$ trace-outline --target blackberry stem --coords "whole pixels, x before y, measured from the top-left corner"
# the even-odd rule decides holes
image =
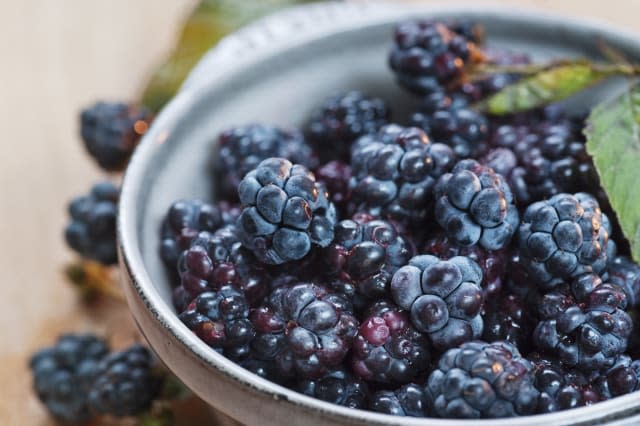
[[[482,64],[471,67],[471,80],[484,78],[489,74],[504,73],[526,75],[532,75],[561,66],[576,65],[587,65],[594,71],[602,74],[605,76],[614,76],[618,75],[631,76],[636,76],[640,75],[640,64],[614,63],[601,63],[593,62],[583,59],[577,60],[561,60],[543,64],[502,65]]]

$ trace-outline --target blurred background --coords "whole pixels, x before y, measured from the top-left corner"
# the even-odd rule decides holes
[[[96,100],[138,100],[153,71],[172,51],[184,20],[198,4],[198,0],[1,0],[0,5],[0,97],[0,145],[3,149],[0,158],[0,269],[3,273],[0,288],[0,425],[53,425],[32,392],[27,360],[33,350],[53,343],[59,333],[67,331],[92,331],[108,337],[116,347],[140,340],[125,305],[108,301],[90,307],[80,303],[76,293],[63,276],[63,267],[76,257],[65,245],[62,233],[67,220],[66,204],[73,196],[87,192],[93,182],[105,176],[88,157],[78,135],[78,111]],[[631,30],[639,30],[640,0],[503,0],[490,2],[512,8],[530,7],[566,15],[592,18]],[[182,410],[189,413],[189,424],[220,423],[195,401],[183,406]],[[466,2],[450,0],[446,4]]]

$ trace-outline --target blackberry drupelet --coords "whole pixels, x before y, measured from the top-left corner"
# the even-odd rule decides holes
[[[427,217],[432,199],[432,191],[437,179],[449,170],[453,165],[455,158],[453,151],[447,146],[442,144],[432,144],[426,134],[418,128],[407,128],[392,124],[385,126],[375,135],[364,136],[356,142],[352,155],[352,175],[350,186],[352,193],[352,200],[358,211],[364,211],[374,216],[389,217],[403,223],[420,223]]]
[[[336,369],[315,380],[311,379],[301,380],[296,383],[295,389],[299,392],[312,397],[346,407],[362,409],[366,407],[369,394],[367,384],[363,381],[353,376],[346,369]]]
[[[29,363],[33,378],[33,386],[38,397],[52,415],[63,422],[74,423],[79,423],[87,421],[93,416],[89,408],[87,395],[96,375],[99,361],[109,352],[105,343],[94,335],[86,334],[67,334],[59,337],[57,343],[52,347],[40,350],[32,356]]]
[[[399,416],[422,417],[428,416],[430,411],[430,405],[428,400],[422,387],[412,383],[404,385],[393,391],[377,391],[371,398],[369,407],[372,411]]]
[[[380,220],[364,214],[356,214],[353,219],[340,221],[334,228],[335,240],[321,253],[328,277],[337,278],[343,285],[343,291],[348,295],[358,294],[367,299],[376,299],[388,294],[389,283],[394,272],[403,265],[414,255],[415,249],[410,241],[400,234],[394,224],[388,221]]]
[[[410,91],[421,94],[427,94],[439,90],[444,86],[452,86],[462,78],[466,66],[482,61],[482,56],[476,46],[464,36],[452,31],[443,23],[426,20],[418,20],[400,23],[394,30],[394,44],[389,56],[389,65],[395,73],[399,84]]]
[[[460,345],[460,344],[480,337],[483,329],[481,314],[483,299],[481,287],[482,271],[474,261],[467,257],[457,256],[445,261],[431,255],[420,255],[411,259],[408,265],[402,267],[394,275],[391,282],[391,293],[395,302],[401,307],[409,311],[412,324],[418,330],[427,334],[436,349],[443,350]]]
[[[352,346],[352,353],[351,370],[358,376],[368,381],[395,384],[404,384],[416,379],[428,369],[431,357],[431,348],[427,339],[417,330],[412,325],[408,313],[389,302],[383,300],[374,304],[364,315],[357,335]]]
[[[111,182],[105,181],[94,185],[88,195],[76,197],[69,202],[68,211],[71,219],[65,230],[65,238],[68,245],[86,259],[97,261],[105,265],[117,264],[116,228],[117,206],[119,199],[119,190]]]
[[[538,305],[538,312],[540,320],[533,333],[533,342],[537,349],[544,353],[557,357],[564,366],[571,368],[578,368],[586,372],[607,368],[613,365],[617,357],[625,352],[632,329],[632,321],[628,314],[620,308],[626,303],[624,292],[617,286],[603,283],[592,291],[586,302],[578,304],[564,294],[553,291],[544,295]]]
[[[514,345],[521,351],[525,353],[529,350],[531,343],[531,335],[536,323],[529,306],[527,304],[525,299],[514,294],[508,293],[504,293],[495,296],[487,301],[484,308],[483,318],[484,326],[482,339],[488,342],[501,341],[505,341]]]
[[[161,381],[153,371],[154,363],[151,355],[145,347],[139,344],[135,344],[124,351],[111,353],[102,359],[97,369],[97,373],[88,395],[88,400],[92,411],[101,414],[119,417],[134,416],[148,409],[154,399],[159,393],[161,389]]]
[[[239,208],[226,202],[221,202],[213,204],[198,200],[177,200],[171,204],[163,221],[161,231],[160,255],[165,264],[170,271],[177,271],[178,261],[181,253],[189,248],[193,239],[202,231],[214,232],[224,226],[235,222],[239,214]]]
[[[478,244],[489,250],[498,250],[508,245],[519,224],[519,215],[510,188],[502,176],[489,167],[480,165],[477,161],[469,159],[460,161],[453,169],[451,173],[447,173],[440,178],[435,189],[436,198],[435,211],[435,218],[438,223],[445,231],[447,235],[460,245],[467,246]]]
[[[361,136],[375,133],[390,119],[390,112],[388,106],[382,99],[368,96],[358,91],[351,91],[343,94],[336,95],[326,100],[318,110],[313,113],[308,128],[309,140],[323,162],[334,160],[349,161],[352,144]]]
[[[350,304],[343,296],[329,292],[325,287],[309,283],[302,283],[291,286],[281,286],[274,289],[263,305],[252,311],[251,320],[257,334],[252,343],[252,356],[257,359],[274,360],[281,375],[288,378],[317,379],[341,365],[349,350],[358,328],[358,320],[351,314],[352,309]]]
[[[249,306],[243,294],[231,286],[224,286],[214,292],[210,291],[199,294],[179,316],[180,320],[203,341],[212,348],[232,359],[241,359],[247,356],[249,352],[249,346],[255,335],[254,327],[249,319]]]
[[[238,200],[237,187],[246,174],[257,167],[264,160],[273,157],[279,157],[287,159],[296,164],[300,164],[310,168],[315,167],[317,162],[311,148],[305,141],[303,135],[296,129],[285,129],[263,124],[251,124],[232,128],[223,131],[218,137],[218,151],[214,160],[214,169],[216,182],[217,198],[234,202]]]
[[[434,412],[438,417],[457,418],[495,418],[528,415],[535,413],[539,393],[534,386],[533,366],[529,361],[522,357],[515,346],[505,342],[488,343],[477,341],[462,344],[459,348],[449,349],[441,358],[437,368],[429,376],[426,392],[433,402]]]
[[[601,273],[606,267],[608,234],[606,227],[602,226],[605,215],[601,213],[597,203],[590,195],[582,193],[573,195],[564,193],[553,196],[550,200],[535,202],[527,207],[518,231],[519,235],[519,254],[523,265],[528,271],[531,278],[536,281],[541,289],[549,290],[571,278],[590,272]]]
[[[603,399],[609,399],[640,390],[640,360],[633,360],[627,355],[621,355],[616,360],[613,366],[601,373],[592,379],[594,386],[600,393]]]
[[[100,167],[108,171],[118,171],[124,169],[134,149],[150,125],[152,118],[152,114],[142,106],[122,103],[98,102],[83,110],[80,117],[81,135],[87,150]]]
[[[636,307],[640,302],[640,266],[634,262],[629,258],[625,256],[616,256],[610,260],[607,266],[606,272],[610,283],[618,285],[625,292],[627,301],[629,307]]]
[[[315,170],[314,173],[318,182],[324,185],[331,196],[331,200],[335,205],[340,217],[348,217],[352,215],[350,213],[353,208],[350,204],[351,198],[349,184],[352,173],[351,167],[349,164],[338,161],[332,161]]]
[[[238,192],[243,209],[238,220],[238,226],[243,244],[253,252],[260,261],[269,264],[281,264],[294,260],[298,260],[306,256],[313,246],[327,247],[333,239],[333,228],[336,222],[336,212],[323,185],[317,183],[313,174],[305,167],[281,158],[270,158],[263,161],[243,178],[238,187]]]

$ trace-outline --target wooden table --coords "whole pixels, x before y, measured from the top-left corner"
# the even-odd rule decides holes
[[[0,3],[0,147],[0,180],[2,195],[0,199],[0,268],[4,276],[0,291],[0,425],[53,425],[31,391],[31,380],[27,366],[28,354],[37,348],[51,344],[59,333],[67,331],[94,331],[110,337],[118,347],[139,339],[126,308],[115,303],[104,304],[95,310],[83,307],[61,274],[62,266],[75,257],[64,245],[62,230],[67,220],[66,203],[74,195],[84,193],[102,174],[87,157],[78,137],[77,113],[80,108],[98,99],[134,99],[153,67],[171,48],[175,31],[196,0],[6,0]],[[491,2],[512,6],[533,6],[544,10],[592,17],[639,31],[640,0],[512,0]],[[191,419],[190,424],[217,423],[200,417]]]

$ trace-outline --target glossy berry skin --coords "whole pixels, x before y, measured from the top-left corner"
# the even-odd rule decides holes
[[[150,353],[143,345],[136,344],[125,350],[111,353],[102,359],[97,369],[97,374],[88,396],[90,407],[95,413],[120,417],[133,416],[143,412],[149,408],[152,402],[161,390],[161,382],[153,373],[154,362]]]
[[[417,330],[411,324],[409,313],[385,301],[379,301],[370,308],[364,316],[357,335],[353,343],[351,369],[358,376],[368,381],[372,380],[377,382],[395,384],[405,384],[415,379],[428,368],[431,356],[431,348],[427,339]]]
[[[152,120],[151,112],[140,106],[131,104],[104,102],[98,102],[82,110],[80,118],[81,136],[88,152],[102,169],[109,171],[120,171],[125,167],[134,149],[149,126]]]
[[[71,423],[79,423],[87,421],[93,416],[89,408],[87,394],[96,375],[99,362],[108,353],[108,349],[105,343],[94,335],[68,334],[60,336],[56,344],[52,347],[41,350],[32,355],[29,364],[33,377],[33,385],[37,396],[55,418],[61,421]]]
[[[618,356],[625,352],[632,329],[632,321],[628,314],[620,308],[626,303],[624,293],[617,285],[603,284],[592,291],[586,302],[580,304],[574,303],[564,295],[557,292],[551,292],[544,295],[538,305],[540,321],[533,332],[533,343],[538,350],[557,357],[564,366],[587,372],[611,367]]]
[[[394,43],[389,56],[389,62],[391,69],[395,72],[398,83],[409,91],[420,94],[427,94],[439,90],[443,86],[451,85],[463,75],[465,66],[475,61],[470,48],[473,44],[463,36],[450,30],[444,23],[425,20],[403,22],[394,29]]]
[[[342,369],[338,369],[329,372],[320,378],[313,380],[301,380],[297,382],[294,388],[299,392],[312,397],[346,407],[362,409],[366,407],[369,394],[368,388],[366,382],[355,377],[346,370]]]
[[[182,288],[181,300],[188,303],[200,294],[207,291],[216,291],[226,285],[231,285],[243,293],[251,305],[259,303],[269,290],[269,276],[250,251],[243,247],[240,240],[237,227],[233,225],[227,225],[212,233],[204,231],[199,233],[193,240],[190,247],[181,254],[178,267],[180,278],[180,288]],[[185,305],[176,303],[176,307],[180,312],[184,309]]]
[[[439,417],[454,418],[496,418],[529,415],[535,412],[539,393],[534,386],[533,366],[529,361],[522,357],[515,346],[505,342],[486,343],[481,341],[466,342],[457,348],[450,349],[442,356],[436,369],[430,374],[426,388],[427,393],[433,402],[434,414]]]
[[[263,161],[268,158],[275,157],[285,158],[296,164],[300,164],[312,168],[318,164],[310,146],[306,142],[302,133],[294,129],[287,129],[261,124],[250,124],[243,126],[233,127],[221,132],[218,138],[218,148],[213,165],[216,182],[217,198],[234,202],[238,200],[237,188],[240,182],[248,172],[254,169]]]
[[[217,291],[200,293],[179,316],[180,320],[203,341],[217,351],[233,359],[240,359],[247,356],[249,352],[249,346],[255,334],[254,328],[249,319],[249,306],[243,294],[231,286],[224,286]]]
[[[65,237],[67,244],[84,258],[99,262],[105,265],[111,265],[117,263],[116,229],[117,207],[119,199],[119,189],[110,182],[104,181],[94,185],[88,195],[76,197],[69,203],[68,210],[70,217],[70,221],[65,230]]]
[[[640,360],[633,360],[627,355],[621,355],[616,360],[613,366],[601,373],[592,379],[594,386],[601,394],[603,399],[609,399],[640,390]]]
[[[252,345],[252,356],[258,359],[273,360],[282,376],[290,378],[318,379],[340,365],[346,357],[359,325],[358,321],[352,314],[352,308],[347,299],[340,295],[329,292],[325,287],[309,283],[301,283],[291,286],[281,286],[274,289],[264,304],[252,311],[251,321],[257,333]]]
[[[351,205],[351,192],[349,187],[349,183],[352,175],[352,170],[349,164],[339,161],[330,161],[314,171],[317,181],[325,186],[339,214],[338,217],[346,217],[350,216],[349,212],[354,209]]]
[[[502,176],[489,167],[480,165],[477,161],[469,159],[458,162],[453,170],[440,178],[435,189],[436,198],[435,211],[436,220],[450,238],[460,245],[467,246],[478,244],[489,250],[500,250],[508,245],[519,224],[519,215],[510,188]]]
[[[189,200],[177,200],[171,204],[163,220],[161,231],[160,255],[167,268],[171,271],[177,271],[179,257],[181,253],[189,248],[193,239],[202,231],[206,231],[212,233],[224,226],[235,222],[239,214],[239,208],[226,202],[210,203],[195,199]]]
[[[352,155],[352,177],[350,183],[353,203],[358,209],[374,216],[388,217],[403,223],[409,222],[418,223],[427,216],[432,198],[432,191],[437,179],[450,170],[455,159],[453,152],[448,146],[441,144],[433,144],[422,130],[415,128],[407,128],[392,124],[384,127],[375,135],[364,136],[356,142]]]
[[[618,285],[625,293],[629,308],[630,307],[636,307],[640,302],[640,266],[627,257],[625,256],[617,256],[609,260],[606,271],[608,279],[608,282]]]
[[[529,272],[532,279],[536,281],[541,289],[548,290],[570,279],[586,273],[601,273],[606,266],[607,256],[608,231],[603,224],[604,218],[595,200],[587,194],[579,193],[574,195],[562,193],[547,200],[531,204],[525,211],[519,230],[519,252],[523,265]]]
[[[458,256],[444,261],[432,255],[420,255],[411,259],[408,265],[402,267],[394,275],[391,282],[391,293],[394,301],[401,307],[409,311],[412,324],[418,330],[428,335],[434,347],[439,350],[444,350],[481,337],[483,328],[481,314],[483,299],[481,287],[482,271],[476,263],[467,257]]]
[[[424,389],[419,385],[411,383],[404,385],[393,391],[377,391],[371,398],[369,406],[370,410],[386,414],[398,416],[423,417],[428,417],[430,410],[430,406],[428,398],[426,397]]]
[[[390,119],[390,112],[388,107],[382,99],[368,96],[358,91],[351,91],[346,93],[333,96],[325,101],[320,108],[313,113],[308,128],[308,139],[323,161],[339,159],[347,162],[350,158],[351,146],[360,136],[376,133]]]
[[[394,272],[401,266],[407,263],[413,255],[415,250],[410,241],[400,234],[394,224],[387,221],[375,219],[367,215],[360,214],[351,219],[338,222],[334,229],[335,240],[323,252],[322,258],[326,266],[326,272],[330,277],[334,277],[344,284],[346,294],[351,295],[355,292],[367,299],[375,299],[388,294],[389,283]]]
[[[238,221],[238,227],[243,245],[251,250],[261,262],[277,265],[304,258],[314,246],[327,247],[333,239],[333,229],[336,222],[336,211],[334,205],[328,200],[328,194],[323,186],[317,183],[313,174],[306,168],[282,158],[270,158],[263,161],[243,178],[238,187],[238,192],[243,208]]]
[[[531,308],[526,303],[526,299],[510,293],[504,293],[491,298],[485,304],[483,316],[484,327],[482,337],[482,339],[488,342],[499,341],[505,341],[515,346],[523,352],[527,352],[531,344],[531,334],[535,325],[535,317],[532,316]]]

